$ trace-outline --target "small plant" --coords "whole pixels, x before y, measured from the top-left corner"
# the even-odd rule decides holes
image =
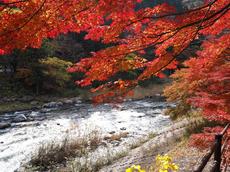
[[[178,171],[179,167],[174,163],[173,162],[171,157],[166,154],[167,155],[157,155],[156,160],[156,171],[159,172],[174,172]],[[145,170],[141,169],[141,166],[139,165],[132,165],[131,167],[126,169],[126,172],[146,172]],[[152,167],[151,168],[153,171]]]
[[[126,169],[126,172],[147,172],[144,170],[142,170],[140,165],[132,165],[130,168]]]
[[[95,129],[96,130],[93,130],[88,133],[81,133],[81,130],[75,126],[72,126],[76,129],[71,132],[76,132],[76,134],[67,132],[67,134],[64,139],[60,142],[54,142],[43,144],[40,146],[36,154],[34,155],[29,163],[32,167],[35,167],[42,170],[47,170],[51,169],[57,165],[58,164],[66,164],[66,162],[72,158],[81,157],[85,156],[86,155],[90,152],[98,148],[101,143],[101,139],[102,139],[99,131]]]
[[[156,160],[156,166],[159,172],[166,172],[171,171],[176,172],[179,168],[174,162],[173,164],[172,158],[166,154],[167,155],[160,156],[162,155],[157,155]]]

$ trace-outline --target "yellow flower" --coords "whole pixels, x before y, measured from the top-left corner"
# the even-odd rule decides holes
[[[130,168],[126,169],[126,172],[145,172],[145,170],[142,170],[140,165],[132,165]]]
[[[156,160],[156,165],[158,168],[159,172],[168,172],[169,170],[172,171],[176,172],[179,168],[175,163],[172,163],[172,158],[170,156],[166,155],[160,156],[162,155],[157,155]]]

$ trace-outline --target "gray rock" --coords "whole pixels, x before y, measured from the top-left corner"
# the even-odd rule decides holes
[[[32,112],[30,111],[32,110],[27,110],[23,111],[18,111],[13,114],[17,116],[18,115],[27,115]]]
[[[1,122],[0,125],[0,129],[5,129],[11,127],[11,124],[9,123]]]
[[[127,128],[124,127],[120,128],[120,130],[127,130],[125,129]]]
[[[41,107],[46,108],[56,108],[61,106],[64,104],[61,102],[50,102],[45,104]]]
[[[45,104],[41,107],[45,108],[49,108],[56,107],[56,102],[50,102]]]
[[[192,0],[194,1],[188,0],[182,0],[183,7],[187,9],[192,9],[196,8],[200,6],[202,6],[203,2],[203,0]]]
[[[18,122],[23,122],[27,121],[27,117],[23,114],[20,114],[16,116],[13,120],[13,122],[17,123]]]
[[[31,101],[30,104],[33,105],[38,105],[40,103],[37,101]]]
[[[25,96],[21,98],[20,101],[25,102],[29,102],[33,100],[34,98],[31,96]]]
[[[115,147],[119,146],[120,144],[120,142],[118,141],[112,141],[111,144]]]
[[[162,109],[156,109],[151,113],[156,114],[161,114],[162,113]]]
[[[115,131],[111,131],[111,132],[108,133],[110,134],[115,134]]]
[[[57,102],[56,106],[57,104],[57,107],[63,106],[63,103],[61,102]]]
[[[54,108],[52,109],[48,108],[44,108],[40,110],[40,113],[46,113],[51,111],[55,109]]]
[[[11,98],[11,101],[17,101],[17,98]]]
[[[33,118],[39,116],[39,112],[32,111],[29,115],[29,116]]]
[[[78,97],[76,97],[74,98],[71,99],[75,102],[73,103],[82,103],[82,100]]]
[[[29,117],[28,116],[27,121],[34,121],[34,118],[33,117]]]
[[[69,99],[67,100],[63,100],[63,103],[66,104],[73,104],[75,102],[73,100]]]
[[[42,125],[40,124],[42,123],[37,122],[33,125],[38,126]]]
[[[11,102],[12,100],[12,98],[3,97],[1,100],[3,102]]]

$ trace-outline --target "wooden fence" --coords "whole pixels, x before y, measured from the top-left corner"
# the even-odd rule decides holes
[[[221,165],[222,157],[221,157],[225,149],[230,138],[229,137],[225,137],[225,140],[223,141],[224,135],[225,135],[227,131],[230,126],[230,123],[225,126],[221,133],[215,135],[215,142],[208,153],[202,158],[201,163],[194,171],[195,172],[202,172],[206,165],[209,161],[212,155],[214,154],[214,162],[212,168],[210,172],[221,172]],[[228,165],[227,162],[223,168],[222,167],[222,172],[226,171]],[[223,142],[223,145],[222,143]]]

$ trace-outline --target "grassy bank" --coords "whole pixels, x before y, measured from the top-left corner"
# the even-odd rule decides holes
[[[0,114],[6,113],[8,112],[12,112],[16,111],[25,110],[36,108],[40,106],[41,104],[42,106],[42,102],[38,102],[38,104],[36,105],[31,105],[30,103],[16,102],[8,102],[6,103],[0,103]]]
[[[44,103],[50,102],[55,101],[53,102],[61,101],[61,100],[75,97],[79,97],[83,100],[88,100],[90,97],[91,96],[88,90],[84,89],[75,89],[73,90],[66,90],[59,92],[61,93],[54,94],[34,95],[30,95],[16,94],[13,96],[9,94],[9,96],[5,96],[2,100],[0,97],[0,114],[17,111],[34,109],[37,108],[41,108]],[[29,96],[29,100],[28,98]]]

